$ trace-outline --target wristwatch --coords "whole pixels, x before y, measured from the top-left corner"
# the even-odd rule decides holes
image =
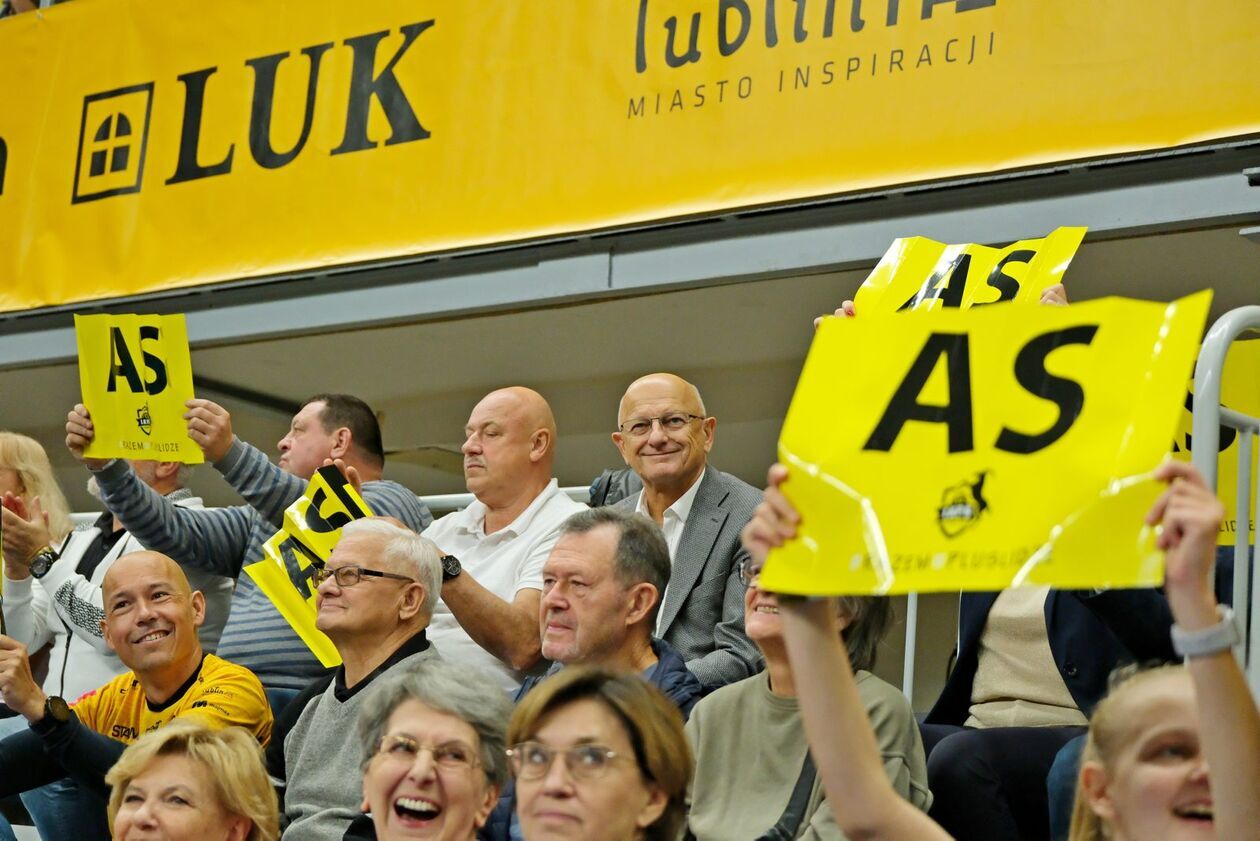
[[[1171,635],[1174,651],[1183,658],[1190,658],[1207,656],[1230,650],[1241,642],[1241,636],[1232,611],[1229,607],[1218,605],[1218,613],[1221,621],[1214,625],[1199,630],[1187,631],[1174,624],[1171,629]]]
[[[50,696],[46,698],[44,709],[44,720],[50,723],[63,724],[69,721],[70,717],[70,709],[66,701],[62,698],[58,696]]]
[[[443,583],[461,575],[462,570],[462,566],[459,560],[456,556],[447,554],[440,559],[443,572]]]
[[[30,572],[33,578],[38,579],[42,578],[48,573],[52,566],[60,557],[56,551],[48,546],[44,546],[35,555],[32,559],[29,565]]]

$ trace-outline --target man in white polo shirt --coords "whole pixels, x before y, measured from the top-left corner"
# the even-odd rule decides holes
[[[463,448],[466,487],[477,499],[467,508],[439,519],[422,532],[443,551],[443,589],[427,634],[444,659],[459,663],[476,663],[499,675],[506,690],[514,690],[540,658],[539,615],[542,567],[557,539],[559,527],[571,513],[586,507],[566,497],[552,476],[556,431],[553,414],[544,397],[529,388],[511,387],[491,392],[474,407],[467,423]]]

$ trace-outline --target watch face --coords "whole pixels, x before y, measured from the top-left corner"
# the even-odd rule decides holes
[[[56,696],[47,697],[46,704],[46,709],[48,714],[52,716],[55,720],[63,723],[69,720],[69,706],[63,698]]]
[[[50,570],[55,558],[50,552],[40,552],[32,561],[30,565],[30,571],[33,577],[41,578]]]
[[[450,555],[446,555],[441,558],[441,562],[443,570],[443,575],[446,580],[457,576],[462,572],[462,566],[457,557]]]

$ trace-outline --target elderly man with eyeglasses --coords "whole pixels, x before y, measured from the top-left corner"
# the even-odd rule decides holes
[[[317,571],[317,627],[331,639],[343,661],[341,666],[306,689],[280,713],[267,755],[268,770],[282,795],[283,838],[304,841],[340,841],[360,811],[363,795],[360,772],[360,746],[355,726],[366,688],[382,675],[399,673],[438,654],[425,635],[442,582],[440,552],[431,541],[385,519],[373,518],[349,522],[324,568]]]
[[[707,691],[751,676],[762,667],[759,652],[743,631],[743,587],[738,574],[738,564],[747,555],[738,538],[763,496],[756,488],[706,463],[715,438],[717,419],[708,415],[697,387],[676,375],[658,372],[633,381],[620,401],[617,431],[611,435],[625,462],[643,480],[643,491],[616,504],[646,515],[662,528],[670,553],[672,570],[657,619],[655,633],[675,648]]]

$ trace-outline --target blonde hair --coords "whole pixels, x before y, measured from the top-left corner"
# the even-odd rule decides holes
[[[25,435],[7,431],[0,431],[0,467],[6,467],[15,471],[24,489],[23,498],[29,503],[35,497],[39,497],[42,510],[48,514],[49,530],[54,541],[59,542],[70,532],[73,527],[66,498],[54,479],[51,464],[43,447],[35,440]]]
[[[546,717],[572,703],[589,699],[603,703],[625,728],[642,776],[660,788],[669,801],[656,821],[643,830],[645,841],[675,841],[686,822],[686,791],[693,772],[693,757],[684,733],[681,712],[657,688],[636,674],[616,674],[606,669],[581,666],[569,666],[543,681],[518,703],[508,725],[508,744],[514,745],[534,737]]]
[[[108,808],[109,824],[113,827],[127,786],[160,756],[183,756],[202,765],[209,773],[219,803],[228,813],[250,819],[252,826],[246,841],[276,841],[279,836],[279,819],[277,798],[264,767],[261,747],[253,736],[239,726],[214,731],[202,723],[185,719],[177,720],[147,734],[127,748],[106,776],[106,783],[112,787]]]
[[[1125,714],[1126,701],[1132,704],[1132,698],[1152,681],[1174,675],[1186,675],[1185,669],[1179,665],[1168,665],[1146,668],[1131,665],[1115,670],[1110,677],[1108,694],[1096,707],[1092,716],[1085,748],[1080,760],[1081,767],[1090,762],[1099,763],[1109,772],[1117,756],[1132,739],[1132,730],[1126,726],[1131,717]],[[1069,841],[1107,841],[1110,837],[1110,828],[1090,805],[1089,797],[1082,784],[1083,775],[1078,771],[1075,799],[1069,833]]]

